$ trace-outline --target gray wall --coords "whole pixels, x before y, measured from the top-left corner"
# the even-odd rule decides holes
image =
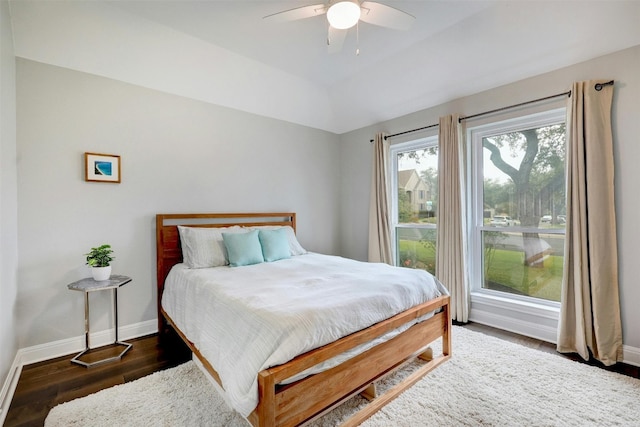
[[[299,240],[309,250],[367,259],[367,227],[371,166],[371,139],[377,131],[397,132],[437,122],[439,116],[455,112],[467,115],[567,90],[573,81],[595,78],[615,78],[614,125],[621,289],[625,345],[640,348],[640,314],[633,306],[640,298],[640,290],[635,283],[633,267],[637,250],[635,214],[640,206],[633,187],[640,177],[637,170],[640,100],[640,46],[451,102],[341,136],[158,92],[100,77],[21,59],[17,60],[17,195],[15,180],[15,106],[13,74],[12,54],[3,15],[2,110],[2,208],[0,344],[0,375],[6,372],[17,349],[82,335],[82,295],[66,290],[66,284],[87,275],[82,255],[92,246],[108,241],[116,250],[115,272],[132,276],[135,280],[121,290],[121,326],[155,319],[155,246],[153,214],[160,212],[213,212],[293,210],[299,213]],[[122,155],[122,184],[84,183],[82,156],[85,150]],[[109,328],[106,296],[96,295],[94,331]],[[17,208],[20,220],[18,228],[15,213]]]
[[[83,254],[92,246],[109,242],[115,250],[114,273],[130,275],[134,280],[120,291],[120,324],[126,325],[153,319],[156,315],[154,214],[159,213],[293,211],[298,212],[298,234],[301,244],[309,250],[336,254],[338,250],[339,213],[337,193],[340,187],[339,152],[339,138],[334,134],[159,92],[97,76],[22,59],[17,59],[17,97],[19,225],[19,244],[20,254],[17,303],[19,348],[26,347],[82,335],[82,294],[68,290],[65,285],[87,275]],[[122,156],[122,184],[84,182],[83,152],[115,154]],[[107,306],[109,293],[97,293],[92,298],[92,332],[110,328]]]
[[[365,220],[368,214],[368,191],[371,172],[371,147],[369,141],[377,131],[386,131],[390,134],[437,123],[440,116],[453,113],[459,113],[465,116],[569,90],[573,81],[596,79],[616,79],[613,105],[614,155],[616,167],[615,188],[617,217],[620,285],[624,345],[640,348],[640,312],[637,308],[640,297],[636,267],[639,254],[638,213],[640,209],[640,199],[637,195],[637,184],[640,180],[638,136],[640,129],[640,46],[628,49],[569,67],[487,91],[370,127],[351,132],[341,136],[341,161],[343,190],[341,196],[341,220],[346,229],[341,235],[341,252],[344,256],[365,260],[367,256],[368,227]],[[466,125],[470,126],[478,122],[469,121]],[[412,138],[427,135],[418,133]],[[394,144],[400,139],[393,139]]]
[[[0,381],[6,378],[18,348],[18,336],[15,327],[15,306],[17,287],[17,264],[18,260],[17,231],[17,183],[16,148],[16,102],[15,61],[8,2],[1,0],[0,5],[0,159],[0,350]],[[3,407],[5,411],[9,408]]]

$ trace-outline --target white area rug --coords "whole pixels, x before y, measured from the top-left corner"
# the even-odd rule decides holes
[[[609,372],[458,327],[453,328],[453,358],[437,368],[366,422],[366,426],[640,426],[640,380]],[[192,361],[178,367],[62,404],[51,409],[44,426],[226,426],[235,427],[248,425],[246,421],[226,406],[207,378]],[[336,426],[365,402],[360,398],[354,398],[316,422],[314,426]]]

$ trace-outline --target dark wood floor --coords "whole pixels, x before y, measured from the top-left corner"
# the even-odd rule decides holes
[[[33,364],[23,367],[4,426],[42,426],[50,409],[58,404],[94,393],[102,389],[132,381],[158,371],[176,366],[191,359],[191,352],[175,333],[168,333],[161,339],[156,335],[129,340],[134,346],[118,361],[87,368],[70,362],[72,355]],[[111,356],[114,348],[106,348],[91,355],[97,359]],[[83,357],[82,360],[90,363],[90,359]],[[116,355],[123,349],[117,348]]]
[[[176,366],[190,359],[191,355],[188,349],[175,334],[170,333],[161,339],[156,335],[141,338],[129,341],[134,344],[131,350],[119,361],[89,368],[70,363],[71,356],[60,358],[25,366],[22,371],[4,426],[8,427],[19,426],[42,426],[50,409],[58,404],[96,392],[102,389],[138,379],[154,372]],[[470,322],[464,327],[546,352],[555,353],[555,345]],[[610,370],[640,378],[639,367],[619,364]],[[104,353],[96,353],[96,357],[103,357]]]

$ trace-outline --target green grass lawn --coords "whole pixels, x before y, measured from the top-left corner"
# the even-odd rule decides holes
[[[488,260],[485,271],[485,283],[484,288],[493,289],[521,295],[526,295],[553,301],[560,301],[563,263],[563,256],[549,255],[540,267],[530,267],[524,265],[524,256],[521,251],[511,250],[495,249],[487,256]],[[410,240],[399,240],[400,262],[401,266],[424,269],[433,274],[435,273],[435,253],[433,245],[426,245],[418,241]]]

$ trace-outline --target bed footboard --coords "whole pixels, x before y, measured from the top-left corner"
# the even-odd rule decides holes
[[[299,372],[325,359],[326,354],[339,354],[333,350],[347,344],[359,341],[363,336],[379,333],[383,323],[402,318],[406,312],[372,327],[351,335],[317,350],[302,355],[286,364],[262,371],[259,375],[259,404],[255,411],[250,415],[249,420],[254,426],[294,426],[306,423],[326,413],[356,394],[372,389],[371,385],[425,353],[428,345],[442,336],[442,354],[433,358],[409,376],[380,396],[373,397],[370,403],[343,425],[358,425],[424,376],[451,357],[451,322],[449,308],[449,296],[439,298],[425,305],[442,307],[441,311],[429,319],[413,326],[398,336],[363,353],[327,371],[306,378],[292,384],[280,387],[275,385],[291,376],[292,372]],[[319,353],[326,353],[319,357]]]
[[[299,356],[288,363],[261,371],[258,376],[259,405],[247,418],[254,427],[291,426],[302,425],[323,415],[355,395],[368,391],[369,403],[346,422],[343,426],[357,426],[431,371],[451,357],[451,320],[449,306],[449,296],[442,296],[377,324],[327,345]],[[371,349],[327,371],[307,377],[289,385],[279,387],[278,383],[306,369],[397,327],[411,319],[440,308],[439,312],[430,318],[413,326],[394,338]],[[375,389],[375,383],[417,358],[427,360],[425,364],[379,397],[369,392]],[[212,377],[222,386],[218,373],[200,352],[175,325],[170,317],[162,310],[162,315],[189,347]],[[429,344],[442,336],[442,353],[434,358]]]

